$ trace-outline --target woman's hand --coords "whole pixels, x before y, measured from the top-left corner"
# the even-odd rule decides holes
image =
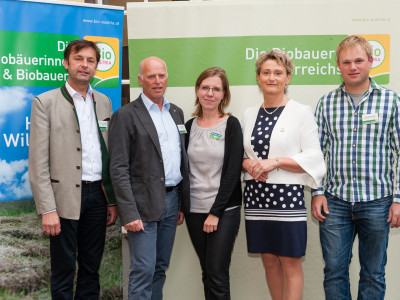
[[[258,176],[258,180],[262,181],[266,181],[268,178],[268,173],[260,173],[259,175],[260,170],[259,166],[257,169],[256,165],[260,162],[259,161],[246,158],[247,159],[244,159],[242,164],[242,168],[247,172],[255,179],[257,179],[254,177]]]
[[[203,231],[207,233],[210,233],[216,231],[218,226],[219,218],[211,214],[210,213],[204,223]]]
[[[252,165],[251,170],[249,170],[250,175],[256,180],[262,181],[266,181],[268,178],[268,173],[276,169],[277,165],[276,161],[273,159],[265,159],[256,161],[255,160],[255,164]]]

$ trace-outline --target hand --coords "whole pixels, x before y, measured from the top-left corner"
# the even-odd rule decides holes
[[[268,172],[265,172],[261,169],[263,168],[259,166],[259,162],[261,162],[261,159],[260,161],[248,159],[244,159],[242,166],[255,180],[266,181],[268,178]]]
[[[177,225],[181,225],[183,223],[184,219],[184,213],[180,211],[178,211],[178,214]]]
[[[326,196],[322,195],[317,195],[319,196],[314,196],[312,199],[311,207],[312,215],[314,218],[323,223],[326,218],[322,213],[322,209],[327,216],[329,213]]]
[[[218,226],[219,218],[211,214],[210,213],[204,223],[203,230],[204,232],[209,233],[216,231]]]
[[[106,225],[108,226],[113,224],[115,221],[118,215],[117,205],[112,205],[107,207],[107,221]]]
[[[124,227],[127,231],[138,232],[145,229],[144,228],[144,227],[141,219],[139,219],[124,225]]]
[[[48,213],[42,215],[42,228],[44,233],[48,235],[55,236],[60,234],[61,230],[61,226],[59,217],[57,212],[56,211]]]
[[[250,173],[255,180],[266,181],[268,178],[268,173],[276,169],[277,165],[275,159],[265,159],[261,160],[258,160],[252,167],[249,173]]]
[[[398,203],[392,203],[392,204],[389,210],[389,213],[387,221],[389,223],[391,223],[391,228],[398,228],[400,225],[400,204]]]

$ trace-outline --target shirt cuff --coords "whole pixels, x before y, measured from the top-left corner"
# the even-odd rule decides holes
[[[396,203],[400,203],[400,191],[398,190],[396,190],[393,196],[393,202]]]
[[[55,212],[57,210],[55,209],[48,211],[41,214],[42,215],[48,214],[52,212]],[[399,198],[399,200],[400,200],[400,199]]]
[[[311,194],[312,198],[313,197],[321,195],[324,195],[325,193],[324,194],[324,189],[321,187],[317,189],[312,189]]]

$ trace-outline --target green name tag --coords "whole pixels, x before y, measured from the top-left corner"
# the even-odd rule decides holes
[[[212,132],[210,135],[210,137],[214,139],[219,140],[222,138],[222,135],[218,133]]]

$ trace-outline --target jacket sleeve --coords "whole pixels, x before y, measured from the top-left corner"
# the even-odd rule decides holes
[[[215,201],[210,211],[210,214],[220,217],[230,201],[232,196],[235,191],[238,184],[240,185],[241,179],[241,173],[243,157],[243,137],[241,127],[239,122],[234,116],[230,116],[227,123],[225,147],[224,158],[224,164],[222,170],[220,185]]]
[[[131,124],[130,115],[125,111],[121,112],[121,108],[114,113],[111,119],[109,133],[110,173],[122,225],[132,222],[141,218],[140,216],[132,189],[130,177],[130,148],[134,133],[130,125]]]
[[[291,158],[297,162],[306,172],[310,176],[309,181],[312,187],[317,187],[323,179],[326,170],[324,158],[320,146],[318,134],[318,127],[316,123],[313,115],[310,108],[307,106],[303,111],[301,116],[299,132],[299,140],[301,151],[300,153],[291,156]]]
[[[48,115],[46,110],[39,98],[34,98],[32,102],[30,133],[30,141],[28,167],[29,179],[36,206],[37,213],[40,214],[56,209],[56,203],[54,193],[51,182],[50,173],[50,166],[49,162],[50,158],[50,143],[49,139],[50,133],[50,124]]]

